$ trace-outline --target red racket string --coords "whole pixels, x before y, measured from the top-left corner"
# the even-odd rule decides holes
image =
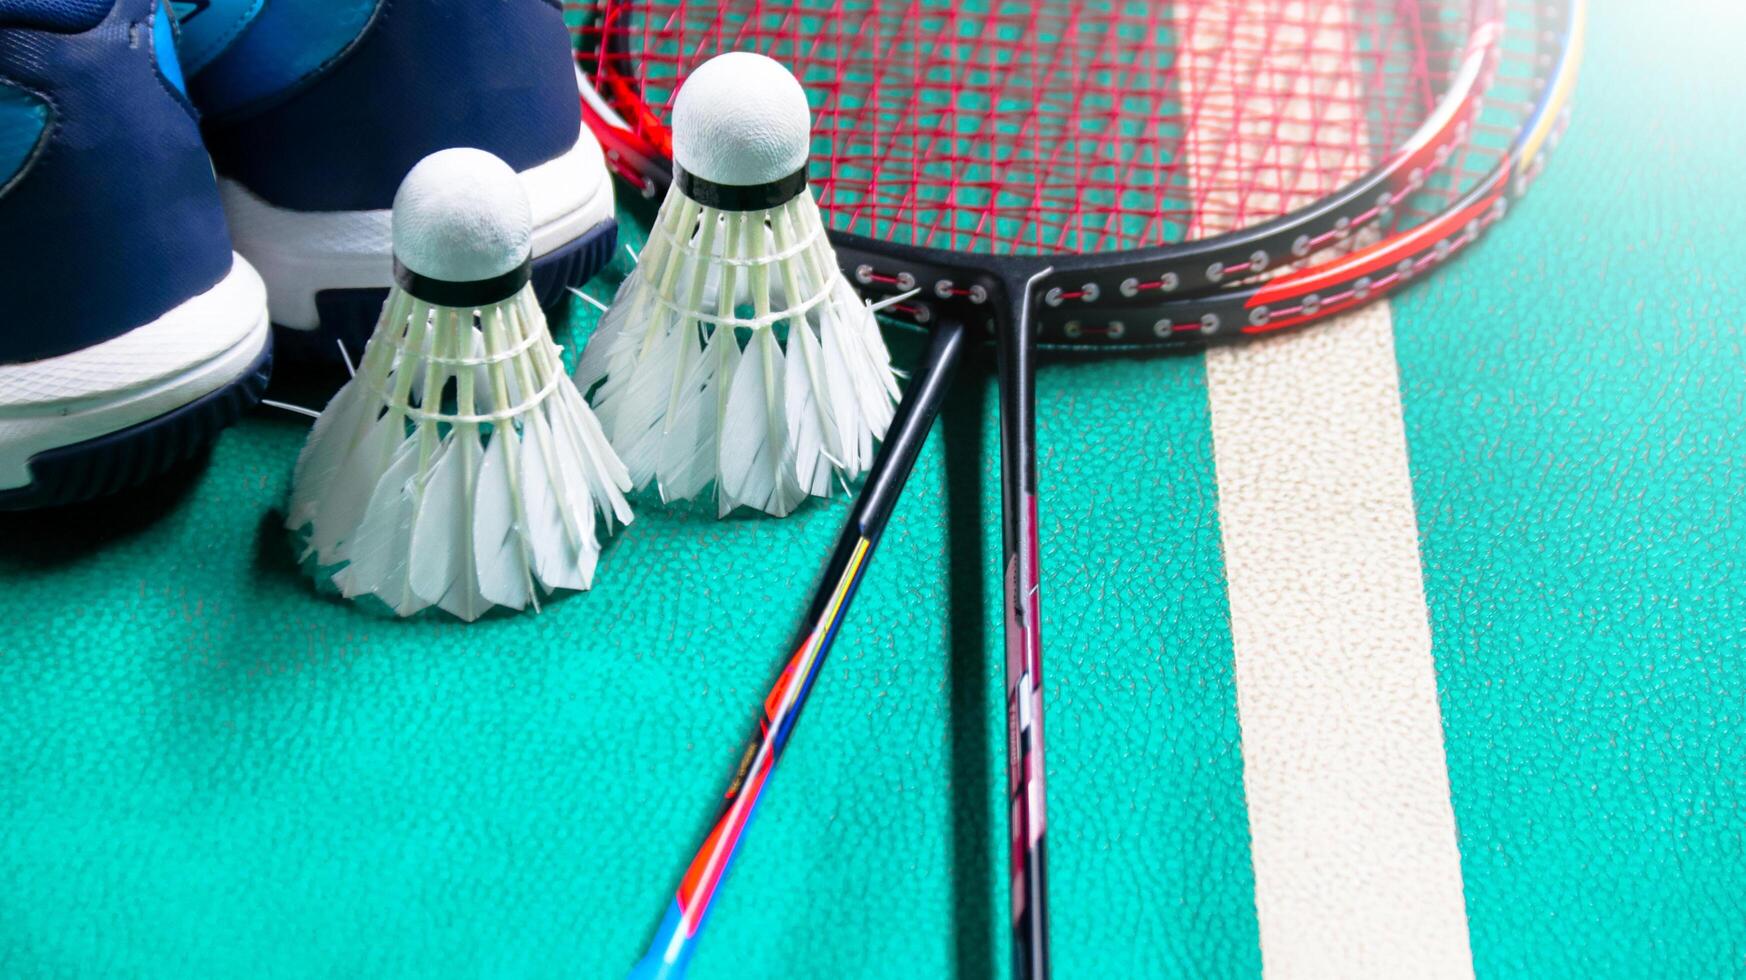
[[[1233,228],[1265,220],[1304,199],[1294,188],[1339,186],[1356,178],[1411,136],[1445,91],[1469,27],[1467,4],[1448,0],[1281,0],[1244,4],[1241,17],[1220,3],[1128,4],[1094,12],[1079,4],[1006,5],[996,13],[970,15],[947,3],[803,2],[794,5],[606,2],[575,5],[580,53],[606,65],[605,77],[628,75],[650,110],[626,122],[657,145],[676,85],[694,65],[723,50],[757,49],[789,63],[814,98],[813,185],[831,226],[906,244],[992,253],[1101,251],[1181,241],[1196,223]],[[1220,131],[1269,145],[1271,156],[1258,168],[1204,164],[1192,175],[1183,143],[1194,134]],[[1196,73],[1224,73],[1237,98],[1192,99],[1182,85],[1190,59]],[[1362,119],[1363,126],[1324,126],[1289,112],[1279,93],[1316,91],[1318,115]],[[612,29],[622,24],[633,33],[630,45],[609,44]],[[1348,85],[1329,86],[1317,66],[1334,66]],[[1181,50],[1184,36],[1215,40],[1202,50]]]

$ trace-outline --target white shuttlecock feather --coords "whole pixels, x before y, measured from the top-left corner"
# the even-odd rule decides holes
[[[852,480],[867,469],[892,417],[899,390],[874,315],[844,278],[805,180],[811,117],[802,88],[785,67],[762,55],[730,52],[695,69],[676,98],[672,125],[676,178],[655,220],[648,244],[586,348],[575,375],[638,488],[655,484],[664,500],[693,498],[714,482],[722,516],[742,505],[783,517],[809,495],[829,495],[834,479]]]
[[[455,149],[435,153],[413,168],[397,194],[392,215],[397,278],[356,373],[321,413],[296,464],[287,526],[309,530],[308,549],[320,566],[344,565],[331,578],[347,598],[374,594],[404,616],[434,605],[470,622],[494,606],[537,607],[540,590],[590,588],[600,550],[599,535],[633,519],[624,495],[630,488],[628,474],[563,366],[527,277],[531,237],[530,207],[515,171],[483,150]]]

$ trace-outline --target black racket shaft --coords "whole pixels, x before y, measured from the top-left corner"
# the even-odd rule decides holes
[[[933,330],[931,343],[920,365],[912,372],[911,381],[897,409],[837,549],[841,553],[855,531],[875,541],[882,532],[914,466],[956,372],[966,343],[966,329],[961,322],[947,317]]]

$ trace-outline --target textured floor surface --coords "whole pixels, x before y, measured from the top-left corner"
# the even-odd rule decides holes
[[[1746,311],[1740,159],[1746,159],[1740,14],[1717,2],[1597,4],[1574,128],[1529,199],[1475,251],[1395,299],[1383,323],[1347,321],[1318,348],[1045,364],[1039,382],[1052,901],[1058,977],[1312,975],[1348,941],[1353,964],[1419,917],[1439,938],[1422,972],[1537,977],[1746,975]],[[642,506],[638,522],[607,549],[596,591],[466,627],[435,616],[404,623],[314,592],[279,525],[304,421],[261,410],[173,479],[109,504],[0,520],[0,975],[26,977],[616,977],[640,954],[713,807],[847,505],[833,500],[779,522]],[[979,362],[954,392],[715,909],[692,974],[695,978],[1004,976],[1004,729],[994,556],[999,549],[993,387]],[[1257,373],[1331,351],[1356,358],[1329,386],[1364,399],[1400,392],[1391,444],[1408,464],[1390,500],[1358,499],[1357,541],[1279,511],[1267,459],[1227,421]],[[1421,840],[1377,839],[1371,863],[1330,868],[1292,840],[1315,840],[1319,810],[1438,790],[1436,763],[1447,769]],[[1368,772],[1411,743],[1414,786],[1360,784],[1299,804],[1316,773]],[[1378,908],[1407,850],[1425,856],[1424,905]],[[1310,546],[1336,581],[1267,576]],[[1304,884],[1342,913],[1312,936],[1301,928]],[[1364,627],[1372,605],[1423,609],[1380,640]],[[574,349],[594,320],[578,303],[559,338]],[[1318,460],[1290,457],[1277,472],[1310,480]],[[1398,652],[1380,674],[1347,666]]]

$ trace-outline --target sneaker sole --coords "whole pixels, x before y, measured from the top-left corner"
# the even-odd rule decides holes
[[[0,510],[18,510],[75,503],[134,486],[163,473],[200,451],[262,397],[272,367],[273,349],[260,281],[246,263],[238,259],[230,276],[206,294],[194,298],[157,321],[101,345],[43,361],[0,367],[0,483]]]

